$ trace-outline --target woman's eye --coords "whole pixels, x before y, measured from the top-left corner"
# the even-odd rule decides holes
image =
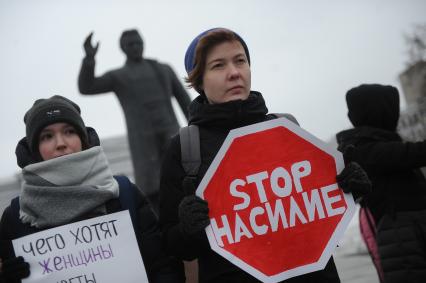
[[[51,137],[52,139],[52,135],[48,133],[44,133],[46,134],[41,134],[40,139],[40,141],[45,141],[50,139]]]
[[[217,69],[223,67],[224,64],[222,63],[216,63],[218,64],[214,64],[212,67],[212,69]]]
[[[69,128],[65,130],[65,134],[69,135],[76,134],[76,130],[73,128]]]

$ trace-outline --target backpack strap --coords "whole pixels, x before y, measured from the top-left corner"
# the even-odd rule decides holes
[[[133,225],[136,231],[136,229],[138,224],[137,217],[137,210],[135,198],[135,189],[133,188],[131,183],[128,177],[122,175],[118,175],[114,176],[119,185],[119,199],[121,206],[122,210],[129,210],[129,212]]]
[[[281,118],[282,117],[286,118],[297,125],[300,126],[297,120],[292,114],[286,113],[271,113],[268,115],[272,116],[273,119],[277,118]]]
[[[14,198],[11,201],[10,208],[8,216],[9,218],[8,222],[10,226],[8,228],[9,234],[12,235],[12,238],[19,238],[36,232],[40,231],[39,229],[29,225],[30,224],[24,224],[20,219],[20,201],[19,196]]]
[[[16,197],[11,200],[10,209],[11,214],[10,214],[12,221],[12,227],[9,227],[10,230],[12,235],[13,235],[17,238],[27,235],[30,231],[27,231],[28,226],[24,224],[20,221],[20,201],[19,197]]]
[[[20,206],[19,197],[16,197],[12,199],[11,202],[10,207],[11,205],[11,209],[13,216],[18,216],[18,220],[19,218],[19,214]]]
[[[184,127],[180,128],[179,132],[181,148],[181,163],[186,175],[182,183],[183,185],[184,193],[187,195],[193,194],[195,192],[196,186],[195,186],[201,162],[200,144],[199,129],[197,125],[191,125]]]

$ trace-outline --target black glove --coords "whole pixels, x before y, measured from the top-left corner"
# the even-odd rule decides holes
[[[199,233],[204,230],[205,227],[209,225],[210,221],[208,214],[208,202],[195,195],[191,195],[183,198],[179,205],[178,213],[180,224],[181,229],[184,234],[188,236],[192,236]]]
[[[339,186],[345,193],[352,193],[355,199],[356,200],[371,192],[372,190],[372,186],[370,180],[367,175],[367,174],[358,163],[354,162],[350,162],[342,171],[341,173],[337,175],[336,179]]]
[[[21,256],[17,257],[16,257],[8,259],[2,262],[2,266],[0,276],[0,280],[1,282],[14,283],[20,283],[22,278],[27,278],[30,274],[30,267],[28,263],[23,260],[25,259]]]

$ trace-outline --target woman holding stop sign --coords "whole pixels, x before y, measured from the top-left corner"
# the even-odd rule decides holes
[[[197,175],[189,179],[182,166],[180,135],[173,137],[163,160],[160,196],[160,224],[163,230],[163,243],[167,252],[184,260],[198,259],[199,282],[258,282],[258,280],[225,259],[211,249],[204,228],[210,224],[208,203],[195,195],[195,190],[215,157],[230,130],[276,118],[269,114],[261,93],[251,90],[250,55],[245,41],[235,32],[222,28],[214,28],[201,33],[190,43],[185,56],[185,67],[188,74],[187,83],[200,94],[189,106],[189,124],[199,126],[199,135],[201,164]],[[339,186],[346,192],[364,193],[370,190],[370,183],[364,171],[356,164],[352,163],[346,167],[337,178]],[[286,280],[286,282],[341,282],[332,258],[323,270],[299,276]]]

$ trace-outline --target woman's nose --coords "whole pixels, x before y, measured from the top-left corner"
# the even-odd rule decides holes
[[[66,143],[64,138],[61,134],[57,134],[59,135],[56,135],[56,145],[57,149],[60,149],[66,147]]]
[[[238,68],[234,64],[230,64],[229,67],[229,78],[232,79],[238,78],[240,76],[240,72]]]

